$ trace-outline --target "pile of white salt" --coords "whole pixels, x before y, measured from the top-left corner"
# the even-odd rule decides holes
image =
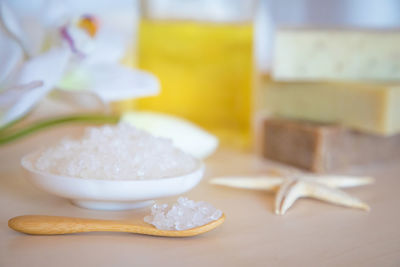
[[[65,139],[58,144],[43,151],[37,156],[33,162],[33,167],[39,170],[59,175],[89,179],[116,180],[130,180],[155,179],[178,176],[189,173],[195,170],[198,165],[197,160],[173,146],[172,141],[166,139],[155,137],[143,131],[137,129],[127,124],[119,124],[114,126],[91,127],[86,130],[84,136],[78,140]]]
[[[181,196],[176,203],[170,209],[167,204],[154,204],[151,210],[151,215],[145,217],[144,221],[155,226],[157,228],[163,230],[184,230],[207,224],[218,219],[222,216],[222,211],[217,209],[209,203],[202,201],[197,202]]]

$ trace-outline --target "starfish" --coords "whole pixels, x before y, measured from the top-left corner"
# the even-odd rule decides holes
[[[282,216],[293,204],[298,199],[304,197],[308,197],[348,207],[361,209],[367,211],[370,209],[368,205],[356,198],[337,188],[343,188],[354,187],[373,183],[374,179],[370,177],[360,177],[332,175],[301,175],[297,174],[284,177],[280,176],[241,177],[221,177],[212,179],[209,183],[213,184],[238,188],[262,190],[276,192],[275,207],[275,213]]]

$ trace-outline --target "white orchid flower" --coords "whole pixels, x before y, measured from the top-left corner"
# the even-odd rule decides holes
[[[159,89],[159,84],[156,78],[148,73],[134,70],[121,66],[118,61],[123,57],[124,47],[123,39],[104,25],[95,25],[94,18],[89,16],[73,18],[67,9],[63,9],[62,2],[50,1],[46,3],[46,9],[35,17],[23,18],[11,9],[4,1],[0,1],[0,63],[0,128],[28,113],[50,90],[57,88],[61,89],[88,90],[92,92],[105,103],[112,101],[157,94]]]
[[[0,95],[0,128],[14,121],[28,113],[38,101],[46,95],[61,78],[69,57],[69,50],[62,47],[54,48],[46,52],[23,61],[25,56],[22,47],[15,38],[10,38],[10,34],[4,27],[0,27]],[[0,11],[7,16],[11,16],[2,4]],[[15,28],[16,21],[8,20],[9,23],[13,23],[11,26]]]
[[[133,70],[120,64],[126,50],[124,39],[119,32],[107,27],[107,25],[103,25],[94,17],[86,15],[80,17],[79,21],[72,22],[67,26],[62,27],[61,32],[63,37],[71,48],[75,55],[71,61],[69,68],[64,78],[59,85],[60,89],[75,90],[87,89],[96,93],[104,102],[114,101],[158,94],[159,86],[157,79],[152,75],[143,71]]]

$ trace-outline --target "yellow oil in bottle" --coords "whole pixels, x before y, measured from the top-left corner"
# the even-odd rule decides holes
[[[139,68],[149,71],[156,75],[161,83],[161,95],[140,99],[135,104],[136,108],[143,110],[152,110],[172,114],[186,118],[202,126],[221,138],[222,143],[244,146],[248,145],[250,140],[251,103],[253,76],[253,28],[251,24],[207,23],[203,22],[142,20],[139,27],[138,60]]]

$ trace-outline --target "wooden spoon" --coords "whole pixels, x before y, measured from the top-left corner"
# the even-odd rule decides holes
[[[15,217],[9,220],[8,225],[11,228],[19,232],[35,235],[53,235],[77,233],[88,232],[124,232],[155,236],[180,237],[195,236],[209,231],[217,227],[223,223],[225,219],[224,213],[220,218],[205,225],[186,230],[160,230],[149,224],[145,225],[137,225],[123,221],[91,219],[56,216],[31,215],[27,215]]]

